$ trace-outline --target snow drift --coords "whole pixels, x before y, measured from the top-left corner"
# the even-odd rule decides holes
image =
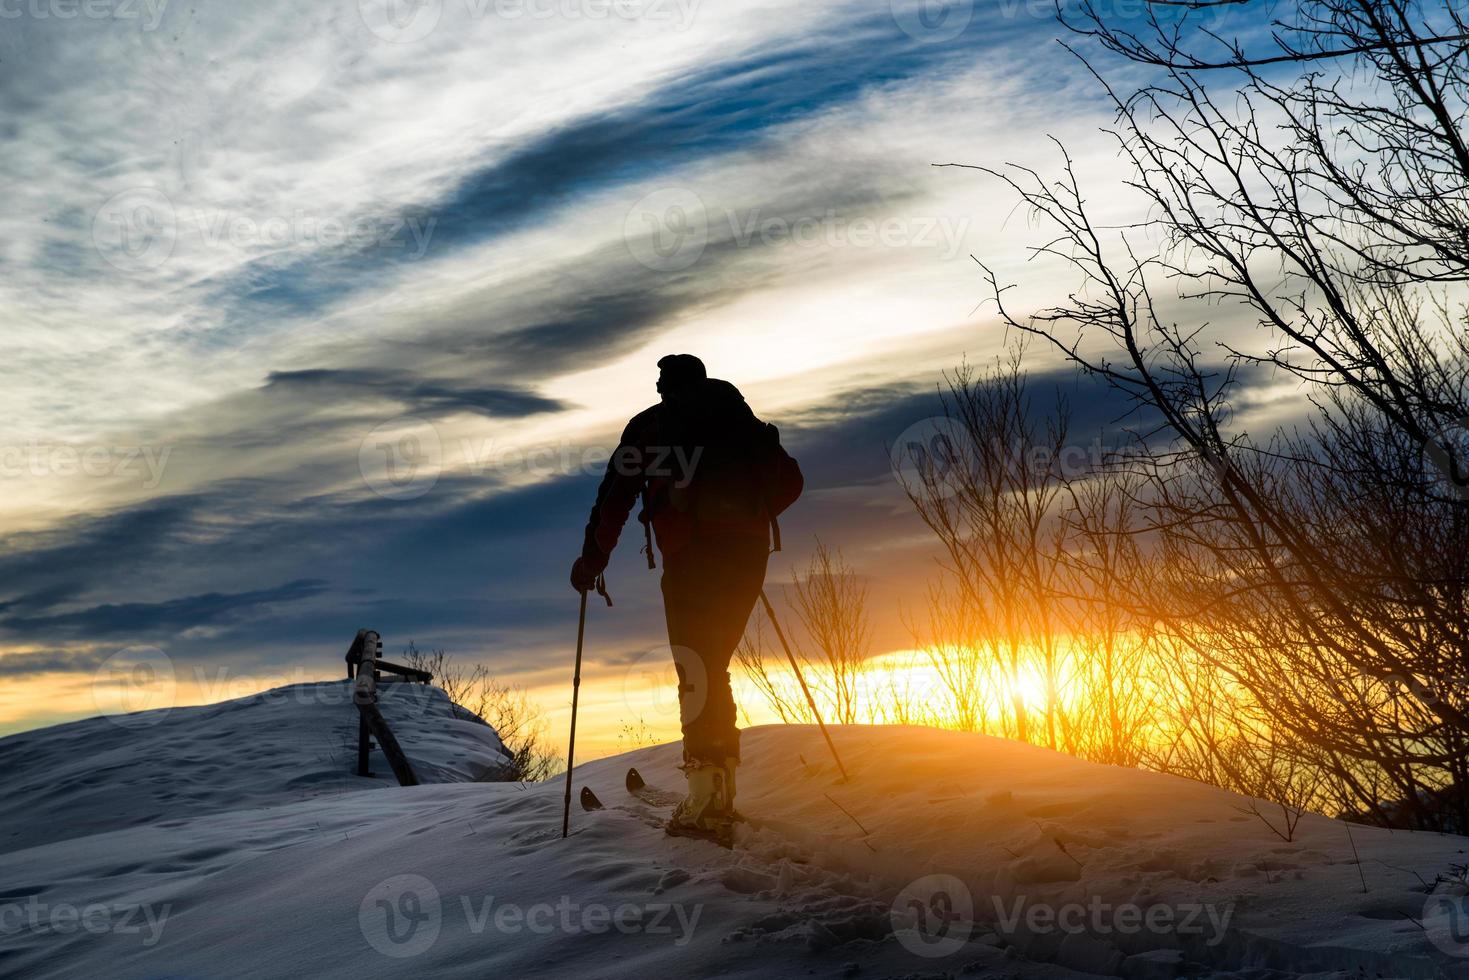
[[[426,785],[401,789],[387,779],[352,775],[356,718],[345,683],[291,687],[213,706],[61,726],[0,740],[7,789],[0,810],[0,974],[34,977],[453,976],[856,976],[931,975],[1171,977],[1329,975],[1469,978],[1469,931],[1461,896],[1467,838],[1378,830],[1307,815],[1289,843],[1244,811],[1241,797],[1176,778],[1098,765],[988,737],[914,728],[855,727],[833,731],[853,779],[841,784],[815,729],[779,726],[748,731],[739,807],[749,817],[734,851],[662,835],[663,812],[628,797],[621,784],[629,764],[666,789],[679,785],[677,745],[654,747],[578,767],[577,782],[591,786],[609,808],[573,816],[572,838],[560,840],[561,786],[477,782],[504,758],[488,727],[459,719],[437,689],[400,685],[383,698],[383,710]]]

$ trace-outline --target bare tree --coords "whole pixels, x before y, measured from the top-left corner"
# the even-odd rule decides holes
[[[1067,480],[1069,534],[1060,577],[1067,600],[1057,605],[1065,621],[1078,689],[1084,695],[1073,702],[1074,752],[1097,761],[1130,766],[1139,764],[1147,750],[1159,694],[1154,663],[1153,625],[1135,612],[1137,590],[1148,577],[1148,556],[1138,534],[1143,519],[1138,498],[1139,481],[1124,469],[1107,468]]]
[[[483,665],[464,666],[442,649],[421,652],[411,640],[402,654],[407,665],[432,672],[435,682],[445,691],[458,717],[484,723],[494,729],[509,757],[508,763],[490,774],[493,781],[539,782],[561,771],[562,758],[547,742],[548,721],[542,708],[533,702],[523,688],[494,679]]]
[[[814,699],[821,703],[824,722],[850,725],[876,716],[877,701],[864,687],[871,650],[871,632],[866,585],[838,551],[831,551],[818,539],[805,571],[796,575],[791,590],[796,617],[803,628],[804,639],[787,631],[786,638]],[[756,610],[736,652],[736,659],[752,684],[783,723],[811,723],[815,720],[797,679],[790,675],[783,651],[771,652],[767,645],[763,610]]]
[[[929,584],[927,600],[927,619],[921,628],[915,624],[908,626],[916,647],[922,651],[923,665],[936,680],[937,690],[923,692],[918,701],[928,706],[929,714],[947,726],[963,731],[990,732],[992,723],[997,719],[1003,729],[1004,715],[996,719],[994,708],[1004,704],[1009,691],[1001,671],[997,670],[1002,661],[997,637],[984,628],[976,607],[945,577]],[[913,701],[911,691],[905,690],[901,694]]]
[[[802,658],[819,667],[808,680],[823,691],[832,709],[830,720],[840,724],[855,724],[863,707],[861,681],[871,648],[866,585],[838,551],[832,552],[817,538],[814,552],[804,573],[795,577],[793,587],[796,612],[817,655]]]
[[[763,610],[757,609],[736,651],[736,660],[758,692],[783,723],[813,723],[809,708],[791,679],[783,676],[785,670],[779,654],[770,654],[763,624]]]
[[[1449,799],[1459,826],[1468,821],[1469,651],[1469,459],[1459,435],[1469,426],[1469,328],[1448,288],[1469,279],[1469,33],[1454,3],[1399,4],[1390,0],[1304,0],[1276,33],[1277,53],[1262,56],[1219,34],[1189,31],[1186,18],[1155,17],[1149,35],[1116,28],[1086,7],[1080,29],[1109,49],[1160,69],[1157,81],[1124,93],[1103,84],[1117,110],[1117,138],[1147,218],[1124,230],[1096,223],[1068,157],[1057,181],[1022,168],[994,170],[1057,236],[1036,251],[1080,271],[1083,284],[1050,308],[1026,313],[1010,308],[1006,289],[985,269],[1006,326],[1038,337],[1162,422],[1129,465],[1146,488],[1156,573],[1132,612],[1160,622],[1171,638],[1269,712],[1268,737],[1292,760],[1325,768],[1334,783],[1328,795],[1370,812],[1382,787],[1393,787],[1419,827],[1442,822],[1417,801]],[[1302,424],[1270,438],[1254,438],[1237,419],[1241,381],[1287,377],[1300,387]],[[1259,342],[1214,326],[1223,311],[1254,322]]]
[[[982,374],[961,366],[942,394],[949,430],[935,435],[935,444],[897,447],[916,475],[904,488],[920,516],[938,538],[946,555],[940,566],[965,607],[966,627],[990,639],[991,653],[1002,669],[1009,705],[1009,729],[1016,738],[1062,748],[1065,720],[1061,705],[1066,679],[1061,664],[1055,595],[1065,528],[1056,516],[1063,483],[1058,466],[1067,438],[1067,410],[1060,397],[1045,417],[1036,413],[1017,349],[1008,363],[999,362]],[[1043,688],[1039,731],[1033,730],[1033,706],[1027,703],[1026,679],[1037,671]]]

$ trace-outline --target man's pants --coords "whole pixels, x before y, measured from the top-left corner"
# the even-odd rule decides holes
[[[736,710],[730,684],[729,665],[763,585],[768,558],[768,540],[744,535],[695,540],[683,549],[665,557],[662,583],[669,640],[677,666],[685,759],[721,765],[728,758],[740,758]]]

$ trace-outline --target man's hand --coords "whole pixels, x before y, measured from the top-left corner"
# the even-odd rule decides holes
[[[584,556],[576,559],[572,567],[570,579],[574,589],[579,593],[585,593],[594,589],[598,578],[606,566],[605,560],[599,563],[590,561]]]

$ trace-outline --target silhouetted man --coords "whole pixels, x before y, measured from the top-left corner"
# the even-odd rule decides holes
[[[606,470],[586,529],[583,551],[573,566],[571,582],[580,593],[595,587],[635,502],[641,497],[650,568],[654,535],[665,562],[662,583],[668,634],[677,668],[688,795],[668,822],[668,833],[729,842],[740,744],[728,667],[762,587],[776,519],[800,494],[804,484],[798,464],[782,449],[776,427],[759,421],[734,385],[707,377],[704,363],[690,354],[664,356],[658,363],[660,403],[638,414],[628,424]]]

